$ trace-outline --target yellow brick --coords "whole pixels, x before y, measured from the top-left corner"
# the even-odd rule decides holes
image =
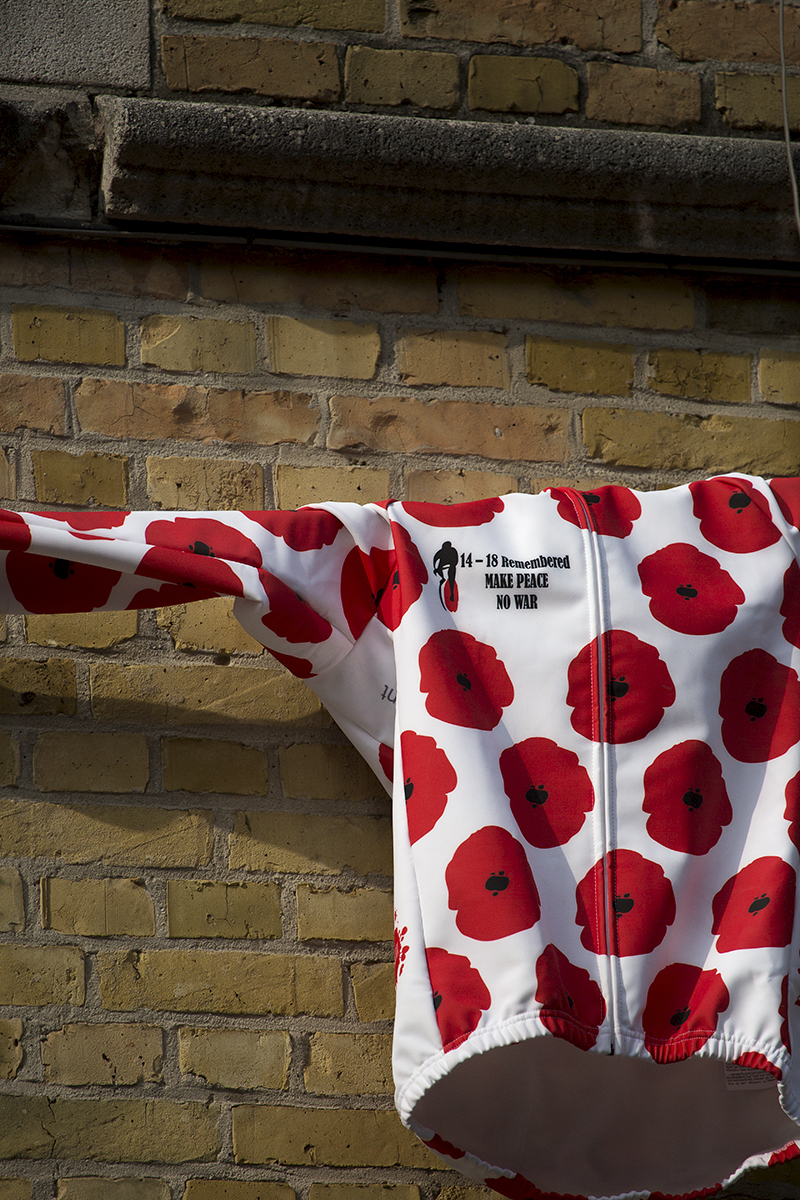
[[[76,408],[82,430],[111,436],[161,440],[170,437],[186,440],[206,440],[246,442],[264,446],[282,443],[308,443],[313,441],[320,418],[309,395],[284,392],[250,392],[196,386],[132,383],[120,380],[85,379],[76,389]]]
[[[25,924],[24,899],[21,876],[18,871],[11,867],[0,867],[0,932],[7,932],[16,933],[22,930]]]
[[[41,661],[26,659],[7,658],[0,661],[0,715],[44,716],[61,714],[74,715],[77,707],[75,663],[70,660],[52,659]]]
[[[407,330],[398,331],[397,344],[398,371],[404,381],[413,385],[483,386],[505,388],[510,383],[507,356],[508,339],[502,334],[486,331],[469,331],[457,332],[433,330]]]
[[[384,0],[167,0],[166,10],[171,16],[210,21],[238,21],[281,26],[307,25],[322,29],[345,29],[361,31],[379,32],[384,30]],[[218,1200],[224,1200],[221,1192]]]
[[[61,1177],[57,1182],[56,1200],[170,1200],[171,1191],[166,1181],[153,1178],[128,1178],[112,1179],[101,1177],[72,1177]]]
[[[188,725],[226,723],[289,725],[297,721],[320,723],[322,710],[318,699],[301,683],[282,671],[241,667],[197,666],[127,666],[108,664],[91,667],[92,707],[95,718],[108,721],[127,720],[143,721],[150,725]]]
[[[536,45],[567,42],[585,50],[603,50],[627,53],[641,49],[641,20],[640,3],[634,2],[611,7],[600,0],[585,0],[579,5],[565,5],[558,0],[542,0],[534,5],[528,0],[484,0],[478,5],[472,0],[437,0],[436,6],[415,4],[412,0],[401,0],[401,31],[405,36],[443,38],[454,40]]]
[[[580,343],[529,337],[526,339],[528,380],[533,384],[539,384],[555,391],[627,396],[631,394],[633,379],[633,346],[602,343]]]
[[[200,866],[210,862],[213,844],[213,815],[211,811],[101,806],[80,807],[46,803],[31,803],[15,800],[0,800],[0,854],[11,857],[56,857],[70,863],[105,863],[109,865],[149,865],[161,867]]]
[[[238,303],[256,304],[292,302],[344,314],[354,308],[370,311],[397,313],[436,313],[438,306],[436,269],[426,263],[394,257],[383,259],[376,256],[314,253],[292,253],[275,249],[267,251],[248,250],[245,256],[238,256],[230,251],[200,259],[202,295],[212,299]]]
[[[0,1020],[0,1080],[14,1079],[22,1062],[23,1054],[21,1043],[23,1031],[23,1025],[21,1020],[16,1018]],[[3,1195],[2,1186],[0,1186],[0,1200]]]
[[[74,646],[93,649],[108,649],[135,636],[138,625],[138,612],[98,612],[55,615],[44,614],[25,616],[26,639],[29,643],[47,646]]]
[[[513,406],[445,400],[427,402],[399,397],[381,397],[371,400],[355,396],[333,396],[330,402],[332,420],[327,445],[332,449],[366,448],[389,453],[470,454],[503,461],[543,461],[564,460],[569,454],[569,414],[565,411],[518,404]]]
[[[196,93],[208,92],[251,93],[263,96],[326,102],[338,100],[340,92],[339,73],[335,45],[316,42],[299,42],[281,39],[231,37],[216,36],[163,36],[161,40],[162,63],[167,86],[172,90]]]
[[[423,52],[406,50],[381,50],[366,46],[350,46],[347,51],[345,65],[345,97],[348,102],[376,105],[396,105],[407,104],[436,109],[454,109],[459,105],[459,63],[456,54]]]
[[[0,1200],[32,1200],[33,1195],[31,1182],[20,1178],[0,1178]]]
[[[265,1031],[246,1029],[215,1029],[182,1027],[179,1031],[179,1057],[181,1073],[200,1075],[210,1086],[237,1089],[282,1089],[286,1087],[292,1045],[287,1033],[276,1030]]]
[[[84,957],[80,950],[73,947],[54,945],[39,947],[5,943],[0,946],[0,1004],[12,1005],[83,1004],[85,995],[84,982]],[[2,1139],[3,1123],[0,1119],[0,1144]]]
[[[244,653],[262,655],[265,648],[247,633],[233,615],[233,599],[228,597],[218,597],[183,605],[174,605],[156,610],[156,617],[159,627],[168,631],[176,648],[180,650],[206,650],[221,654]]]
[[[125,245],[82,242],[76,239],[70,247],[70,286],[76,291],[107,292],[132,296],[182,301],[187,298],[189,287],[188,265],[180,253],[174,254],[160,245],[156,254],[148,245]]]
[[[216,1128],[219,1113],[202,1102],[181,1103],[160,1099],[130,1101],[55,1099],[28,1095],[0,1097],[0,1158],[88,1160],[92,1161],[174,1163],[213,1161],[221,1148]]]
[[[27,362],[42,359],[54,362],[121,366],[125,366],[125,326],[115,314],[102,310],[52,306],[17,305],[12,307],[15,352],[20,361]]]
[[[309,1200],[420,1200],[420,1191],[416,1185],[404,1184],[395,1185],[387,1184],[335,1184],[313,1183],[310,1189]]]
[[[305,1088],[313,1094],[334,1095],[390,1094],[393,1090],[391,1059],[392,1038],[390,1034],[315,1033],[309,1037],[310,1058],[304,1072]]]
[[[391,892],[370,888],[357,888],[347,892],[334,888],[322,889],[300,883],[297,889],[297,905],[298,935],[301,940],[384,941],[392,939],[393,896]]]
[[[686,61],[736,61],[778,63],[779,59],[777,5],[763,3],[743,4],[727,0],[659,0],[659,13],[656,29],[658,41],[669,47],[677,57]],[[787,61],[793,64],[800,63],[800,14],[792,5],[786,5],[784,21]]]
[[[62,380],[42,377],[29,377],[21,375],[1,374],[0,379],[0,428],[5,432],[13,432],[19,428],[31,428],[63,436],[65,430],[65,390]]]
[[[648,382],[650,387],[663,394],[736,403],[749,403],[750,397],[752,356],[676,349],[661,349],[650,353],[649,360],[654,373]]]
[[[279,749],[281,779],[285,796],[295,798],[305,797],[324,800],[337,799],[350,801],[367,800],[383,795],[385,790],[357,751],[350,746],[322,744],[301,744]]]
[[[361,467],[324,467],[298,468],[287,465],[279,465],[276,470],[278,506],[283,509],[292,509],[305,505],[329,500],[357,502],[363,504],[379,502],[389,497],[389,470]]]
[[[381,347],[378,325],[371,323],[358,324],[345,320],[301,320],[284,316],[269,317],[269,332],[272,370],[276,373],[363,379],[372,379],[376,371]]]
[[[261,749],[230,741],[188,738],[161,739],[163,787],[168,791],[183,790],[195,792],[215,792],[240,795],[267,793],[268,788],[267,753]]]
[[[519,489],[515,476],[485,471],[430,470],[429,471],[415,470],[407,471],[406,478],[405,496],[409,501],[454,504],[515,492]]]
[[[147,457],[147,495],[158,508],[169,509],[200,510],[264,509],[263,473],[260,466],[239,460],[170,457],[166,458]]]
[[[18,780],[20,763],[18,743],[10,731],[0,731],[0,786],[14,786]]]
[[[557,59],[526,56],[474,55],[470,60],[468,86],[468,103],[470,108],[497,112],[558,113],[578,111],[578,74],[574,69]]]
[[[331,1109],[304,1109],[285,1106],[242,1105],[233,1107],[233,1136],[235,1160],[239,1163],[275,1163],[296,1165],[357,1166],[419,1166],[434,1170],[440,1162],[403,1126],[395,1113],[385,1110]]]
[[[718,416],[675,415],[611,409],[587,409],[583,415],[584,443],[590,456],[615,465],[652,467],[664,470],[681,469],[714,472],[735,470],[753,474],[790,475],[796,473],[800,450],[800,422]]]
[[[128,459],[124,457],[91,453],[74,455],[60,450],[33,451],[32,458],[36,499],[44,503],[123,508],[127,505],[128,485]]]
[[[735,128],[760,129],[780,129],[783,122],[781,81],[779,75],[758,75],[718,72],[715,76],[715,105],[727,124]],[[800,126],[800,79],[796,76],[787,76],[786,97],[790,129],[797,130]]]
[[[586,105],[586,115],[589,119],[620,124],[639,124],[666,127],[675,127],[696,124],[701,120],[701,93],[700,76],[694,73],[659,70],[613,63],[589,62],[587,70],[588,91]]]
[[[16,482],[15,469],[13,464],[10,460],[6,451],[0,448],[0,497],[6,500],[12,500],[16,498]]]
[[[443,1188],[437,1194],[436,1200],[487,1200],[487,1189],[476,1186],[470,1186],[466,1184],[462,1184],[450,1185]]]
[[[0,245],[0,286],[25,288],[56,287],[66,287],[70,284],[69,254],[67,246],[36,240],[21,239],[13,241],[13,234]]]
[[[152,1025],[98,1024],[69,1024],[43,1038],[41,1052],[45,1073],[45,1082],[70,1086],[97,1084],[112,1086],[133,1085],[144,1082],[161,1082],[162,1048],[162,1030]]]
[[[800,404],[800,354],[770,352],[761,350],[759,365],[759,387],[765,399],[769,402],[785,405],[792,404]]]
[[[295,1193],[287,1184],[270,1181],[258,1181],[250,1182],[233,1180],[227,1179],[188,1180],[183,1200],[294,1200]]]
[[[357,1012],[360,1020],[365,1022],[391,1019],[394,1015],[395,997],[394,966],[392,962],[370,963],[357,962],[350,965],[350,974]]]
[[[694,291],[682,281],[666,279],[662,276],[629,276],[617,274],[602,274],[580,270],[545,271],[528,268],[496,266],[463,266],[459,272],[459,299],[461,315],[494,318],[502,317],[608,327],[619,326],[649,329],[691,329],[695,321]]]
[[[152,936],[155,931],[153,905],[141,880],[118,878],[73,880],[61,877],[41,879],[42,927],[63,933],[90,936],[127,935],[132,936]]]
[[[274,883],[249,883],[174,879],[167,882],[167,911],[169,936],[176,937],[270,938],[281,936],[280,888]]]
[[[143,319],[141,323],[141,349],[143,362],[170,371],[238,374],[253,371],[256,362],[255,331],[252,322],[239,322],[178,316],[154,315]]]
[[[247,1015],[275,1014],[283,1015],[304,1013],[330,1017],[343,1015],[341,966],[337,958],[318,956],[292,956],[259,952],[182,950],[174,948],[161,951],[100,952],[97,957],[102,1005],[108,1010],[127,1011],[143,1008],[163,1011],[223,1013]]]
[[[373,874],[392,875],[390,822],[388,818],[359,816],[333,817],[259,811],[236,814],[234,828],[230,841],[230,868],[273,872],[337,874],[348,867],[360,875]]]
[[[126,793],[143,791],[149,779],[148,748],[146,738],[142,734],[51,732],[42,733],[37,740],[33,756],[34,784],[42,791],[72,791]]]

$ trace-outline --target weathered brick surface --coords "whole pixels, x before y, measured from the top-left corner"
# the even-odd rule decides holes
[[[90,936],[152,936],[155,931],[153,904],[141,880],[118,878],[96,879],[71,879],[60,877],[50,877],[41,879],[42,927],[63,933]]]
[[[0,1178],[0,1200],[32,1200],[33,1193],[32,1188],[32,1183],[28,1180],[20,1178]]]
[[[0,854],[7,856],[60,858],[69,863],[103,862],[109,865],[150,865],[162,867],[195,866],[206,865],[212,853],[212,812],[118,806],[97,806],[83,807],[0,799]]]
[[[459,104],[459,64],[456,54],[406,50],[382,50],[364,46],[352,46],[347,49],[344,75],[346,100],[354,103],[376,105],[396,105],[407,104],[436,109],[454,109]]]
[[[216,792],[240,795],[267,793],[268,788],[268,769],[266,752],[258,748],[231,741],[189,738],[166,738],[161,740],[163,784],[166,790],[185,790],[195,792]]]
[[[641,48],[641,18],[639,2],[613,6],[601,0],[589,0],[579,6],[566,7],[557,0],[541,0],[533,6],[529,0],[488,0],[476,6],[471,0],[438,0],[436,7],[416,5],[412,0],[401,0],[402,31],[406,36],[443,38],[468,41],[539,45],[567,41],[585,50],[607,50],[625,53],[635,52]]]
[[[290,509],[327,500],[348,501],[364,504],[385,500],[389,494],[389,471],[370,467],[344,466],[299,468],[287,465],[279,465],[276,472],[278,506],[283,509]]]
[[[394,1014],[395,998],[394,967],[392,962],[369,963],[352,963],[349,971],[359,1020],[366,1022],[391,1019]]]
[[[370,888],[356,888],[348,892],[333,888],[320,888],[300,883],[297,889],[297,908],[298,934],[301,940],[388,941],[392,936],[393,896],[391,892]]]
[[[358,31],[380,32],[384,27],[384,0],[167,0],[166,11],[172,16],[201,20],[250,22],[282,26],[308,25],[322,29],[348,29]]]
[[[74,291],[85,291],[180,301],[186,299],[189,288],[188,265],[182,256],[160,247],[158,254],[154,255],[148,246],[88,244],[79,242],[69,248],[70,286]]]
[[[25,924],[25,918],[24,899],[21,876],[15,868],[9,867],[0,867],[0,932],[9,932],[16,933],[23,929]]]
[[[258,445],[273,445],[285,442],[309,443],[314,438],[320,417],[308,395],[288,392],[248,392],[179,384],[166,385],[86,378],[76,389],[76,409],[82,430],[111,436],[150,439],[175,438],[184,440],[252,442]]]
[[[544,271],[528,268],[466,265],[459,270],[459,302],[462,315],[492,318],[511,318],[608,327],[623,326],[646,329],[684,330],[692,328],[696,319],[693,290],[682,281],[649,274],[640,276],[605,274],[577,269]]]
[[[282,671],[244,667],[196,666],[126,666],[110,664],[93,666],[91,673],[92,711],[101,720],[132,720],[167,726],[230,723],[288,725],[297,721],[319,720],[321,704],[304,685]]]
[[[586,104],[586,115],[589,119],[618,124],[639,124],[666,127],[677,127],[698,123],[701,118],[701,88],[699,75],[694,74],[609,63],[589,62],[587,70],[588,92]]]
[[[419,1200],[420,1191],[418,1186],[409,1184],[337,1184],[315,1183],[310,1187],[309,1200]],[[436,1200],[441,1200],[441,1194]]]
[[[41,1050],[46,1082],[71,1086],[98,1084],[112,1086],[133,1085],[143,1082],[161,1082],[162,1030],[152,1026],[116,1023],[112,1024],[69,1024],[43,1038]]]
[[[790,475],[796,472],[800,453],[800,422],[720,416],[670,415],[659,413],[596,408],[584,410],[583,419],[584,441],[589,455],[615,465],[650,466],[657,447],[657,462],[662,469],[681,469],[714,472],[736,470],[754,474]]]
[[[240,460],[170,457],[147,457],[146,462],[148,496],[156,507],[167,509],[201,510],[264,509],[263,473],[260,466]]]
[[[225,1013],[246,1015],[306,1013],[321,1016],[341,1016],[343,1011],[341,965],[335,957],[272,955],[259,952],[185,950],[172,948],[158,951],[102,952],[98,954],[101,999],[106,1010],[129,1011],[141,1008],[163,1011]]]
[[[123,1178],[111,1179],[103,1177],[73,1176],[60,1178],[57,1182],[56,1200],[170,1200],[171,1192],[167,1181],[154,1178]]]
[[[731,0],[659,0],[659,12],[656,32],[659,42],[669,47],[677,57],[686,61],[712,60],[775,63],[779,61],[778,36],[778,5],[766,3],[741,4]],[[793,5],[786,5],[784,22],[787,61],[793,64],[800,62],[800,13]]]
[[[0,1020],[0,1080],[9,1080],[15,1078],[23,1059],[23,1053],[21,1042],[23,1031],[22,1019],[16,1018]],[[2,1190],[0,1190],[0,1200],[2,1200]]]
[[[420,470],[409,470],[406,475],[405,495],[408,500],[451,504],[472,501],[490,496],[507,494],[518,490],[517,478],[513,475],[482,471],[462,471],[441,469],[428,471]]]
[[[7,658],[0,661],[0,715],[48,716],[60,714],[74,715],[76,711],[76,667],[72,660],[51,658],[43,661]]]
[[[264,647],[247,633],[233,615],[233,599],[228,597],[219,597],[183,605],[173,605],[156,610],[156,619],[160,628],[167,630],[177,650],[206,650],[221,654],[243,653],[260,655],[264,653]]]
[[[32,457],[36,499],[49,504],[67,504],[123,508],[127,503],[128,459],[120,456],[85,453],[77,456],[60,450],[34,451]]]
[[[758,379],[760,389],[764,397],[768,402],[787,405],[800,405],[800,354],[762,351],[759,358]]]
[[[390,822],[388,818],[359,816],[333,817],[274,812],[237,813],[230,843],[230,867],[236,870],[337,874],[347,867],[361,875],[372,874],[390,875],[392,870]]]
[[[13,786],[17,781],[19,773],[20,763],[19,745],[14,735],[6,730],[2,730],[0,734],[0,786]]]
[[[184,1027],[179,1030],[179,1057],[181,1073],[199,1075],[211,1086],[238,1089],[284,1089],[287,1083],[291,1046],[288,1034],[277,1030],[212,1029]]]
[[[0,1101],[0,1157],[38,1159],[53,1158],[104,1161],[174,1163],[212,1161],[216,1156],[221,1146],[216,1128],[218,1114],[214,1108],[198,1102],[182,1103],[161,1099],[131,1101],[117,1100],[48,1099],[34,1096],[1,1096]]]
[[[169,934],[173,937],[271,938],[280,936],[281,930],[280,888],[274,883],[173,880],[167,882],[167,913]]]
[[[436,269],[430,264],[394,257],[383,259],[376,256],[315,253],[291,253],[279,250],[261,251],[252,248],[244,257],[234,253],[206,255],[200,260],[202,295],[215,300],[240,303],[296,303],[310,307],[320,307],[336,313],[347,313],[353,308],[384,313],[435,313],[438,307]]]
[[[234,374],[251,372],[256,364],[255,331],[252,322],[204,319],[188,316],[152,315],[141,321],[141,349],[142,361],[169,371]]]
[[[338,99],[340,88],[335,45],[318,43],[300,43],[282,39],[250,38],[230,38],[217,35],[212,37],[194,36],[163,36],[162,41],[162,63],[167,86],[174,91],[248,93],[285,99],[329,101]]]
[[[84,957],[81,951],[73,947],[57,945],[38,947],[5,943],[0,946],[0,1004],[13,1005],[83,1004],[85,996],[84,971]],[[0,1145],[2,1145],[2,1122],[0,1118]]]
[[[422,1166],[430,1169],[438,1165],[430,1152],[402,1126],[395,1112],[378,1110],[303,1109],[263,1105],[240,1105],[233,1108],[234,1159],[240,1163],[327,1164],[331,1166]]]
[[[127,793],[143,791],[149,779],[148,749],[145,737],[139,734],[107,733],[83,733],[52,731],[41,734],[37,740],[33,757],[34,782],[43,791],[73,791]]]
[[[751,396],[751,356],[666,348],[651,352],[649,359],[653,373],[648,383],[656,391],[668,395],[736,403],[749,403]]]
[[[392,1038],[390,1034],[315,1033],[309,1039],[310,1058],[304,1072],[305,1088],[313,1094],[332,1095],[390,1094],[393,1090],[391,1059]]]
[[[746,277],[736,281],[736,287],[731,287],[730,277],[710,277],[704,283],[706,318],[709,329],[717,331],[766,335],[772,338],[782,334],[795,335],[800,326],[800,295],[793,280],[774,278],[765,279]],[[750,349],[751,341],[744,338],[744,348]]]
[[[555,391],[625,396],[630,395],[633,381],[633,347],[629,345],[559,341],[543,338],[528,337],[526,341],[527,357],[527,373],[529,381]]]
[[[246,1181],[226,1179],[205,1180],[196,1179],[187,1181],[183,1200],[294,1200],[295,1193],[288,1184],[272,1181]]]
[[[365,761],[352,746],[313,743],[293,745],[279,749],[280,771],[284,795],[293,798],[305,797],[324,800],[337,799],[352,801],[367,800],[383,794],[385,790]]]
[[[399,331],[397,339],[398,370],[402,379],[408,384],[435,385],[506,387],[509,382],[507,355],[507,339],[503,334],[487,331],[428,331],[407,329]]]
[[[332,421],[327,443],[331,449],[365,448],[389,453],[467,454],[505,461],[560,461],[568,456],[569,415],[563,411],[530,406],[471,403],[462,401],[438,400],[429,403],[402,397],[383,397],[373,400],[355,396],[333,396],[330,403]]]
[[[359,324],[345,320],[300,320],[285,316],[269,317],[269,335],[271,351],[271,364],[273,372],[310,376],[319,376],[364,379],[371,379],[376,371],[381,348],[380,337],[377,325],[370,323]]]
[[[29,288],[68,286],[70,278],[69,250],[67,246],[33,239],[18,239],[4,238],[0,243],[0,286]]]
[[[14,350],[20,361],[29,362],[41,359],[53,362],[121,366],[125,365],[125,334],[123,322],[113,313],[97,309],[60,307],[54,306],[15,305],[12,310]]]
[[[468,105],[472,109],[500,112],[559,113],[578,111],[579,78],[575,69],[556,59],[540,57],[499,55],[475,55],[470,59],[468,85]]]
[[[15,499],[17,494],[16,487],[16,477],[14,464],[5,450],[0,449],[0,498],[7,500],[11,500]]]
[[[3,431],[12,432],[18,428],[30,428],[61,435],[65,430],[65,392],[63,382],[59,379],[9,374],[2,374],[0,378],[0,427]]]
[[[740,73],[718,72],[715,77],[715,103],[725,122],[735,128],[758,129],[780,129],[783,123],[781,82],[779,75],[755,75]],[[790,75],[787,79],[786,94],[790,128],[797,129],[800,124],[800,79]]]
[[[136,611],[126,612],[99,612],[56,615],[45,614],[25,616],[26,640],[30,643],[45,646],[67,647],[72,646],[91,649],[109,649],[135,636],[138,624],[138,615]]]

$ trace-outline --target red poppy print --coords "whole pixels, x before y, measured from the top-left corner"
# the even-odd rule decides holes
[[[277,577],[266,571],[260,569],[259,578],[270,604],[270,612],[261,618],[261,623],[278,636],[291,643],[318,643],[327,640],[333,631],[328,621],[317,613],[299,596]]]
[[[585,970],[576,966],[553,944],[549,944],[538,959],[536,965],[537,986],[535,1000],[543,1006],[539,1019],[553,1035],[568,1041],[584,1050],[590,1049],[596,1042],[600,1026],[605,1018],[606,1006],[600,987]]]
[[[785,520],[796,528],[800,528],[800,478],[796,477],[771,479],[769,486],[776,498],[781,512]]]
[[[162,520],[150,522],[145,531],[145,540],[150,545],[182,551],[196,556],[214,559],[223,559],[260,568],[262,561],[261,552],[253,541],[228,524],[211,518],[195,518],[177,517],[172,520]]]
[[[579,493],[590,514],[591,526],[600,534],[624,539],[632,532],[633,524],[641,514],[641,505],[635,494],[625,487],[611,485],[600,487],[592,491]],[[574,525],[584,527],[583,513],[577,510],[568,492],[554,487],[549,494],[558,501],[558,516]]]
[[[726,667],[721,679],[719,713],[722,718],[722,739],[729,754],[739,762],[764,762],[782,755],[800,739],[797,715],[800,704],[800,681],[795,671],[761,649],[753,649],[737,657]]]
[[[143,589],[135,593],[126,606],[128,610],[169,606],[207,599],[215,598],[216,592],[197,588],[189,583],[176,584],[172,583],[164,583],[160,587]]]
[[[598,701],[595,691],[599,665],[599,639],[585,645],[569,666],[567,703],[573,708],[571,722],[576,732],[593,741],[606,741],[617,744],[639,740],[651,732],[662,720],[665,709],[675,702],[675,689],[667,668],[655,647],[622,630],[612,630],[603,635],[603,658],[605,666],[605,698],[606,730],[601,729],[598,719]]]
[[[341,521],[331,513],[322,509],[305,508],[294,511],[247,511],[242,514],[277,537],[281,537],[292,550],[301,552],[320,549],[333,543],[339,531],[343,527]]]
[[[405,530],[393,523],[395,542],[393,549],[372,548],[368,554],[356,546],[348,554],[343,565],[341,579],[341,599],[351,633],[357,639],[374,615],[389,629],[396,630],[409,607],[418,599],[428,578],[427,570],[416,547]]]
[[[445,874],[449,897],[449,908],[456,911],[456,926],[466,936],[483,941],[495,940],[532,927],[540,918],[540,899],[524,848],[508,831],[498,826],[486,826],[474,833],[458,847],[448,865]]]
[[[426,950],[426,956],[436,1017],[444,1049],[450,1049],[464,1041],[478,1026],[483,1012],[491,1006],[491,996],[480,974],[471,964],[466,956],[452,954],[443,949],[434,947]]]
[[[6,569],[9,586],[14,596],[28,613],[53,613],[88,612],[107,604],[113,588],[121,578],[120,572],[53,556],[31,554],[18,549],[7,554]]]
[[[729,879],[717,893],[712,901],[713,921],[712,931],[717,937],[717,950],[721,953],[742,949],[761,947],[782,947],[788,945],[792,933],[796,879],[794,870],[788,863],[775,856],[765,856],[750,863]]]
[[[790,822],[788,832],[789,838],[796,848],[800,851],[800,772],[790,779],[786,786],[785,793],[785,803],[784,817]]]
[[[422,1139],[425,1145],[435,1153],[441,1156],[453,1159],[464,1158],[465,1152],[436,1134],[432,1138],[428,1140]]]
[[[794,1142],[790,1142],[787,1146],[780,1150],[773,1153],[770,1157],[767,1165],[771,1166],[788,1161],[792,1160],[800,1155],[800,1147]]]
[[[307,659],[286,654],[272,649],[268,649],[271,656],[284,666],[289,671],[298,678],[305,679],[309,679],[315,676],[316,672],[314,668],[314,664]]]
[[[594,806],[594,793],[590,777],[575,753],[546,738],[529,738],[503,751],[499,760],[505,791],[510,801],[511,810],[523,836],[530,844],[539,848],[549,848],[567,843],[583,826],[586,815]]]
[[[783,635],[787,641],[795,647],[800,648],[800,567],[795,559],[784,574],[784,592],[780,612],[784,619],[782,630]]]
[[[169,584],[184,585],[199,589],[185,599],[198,599],[219,594],[243,596],[243,582],[227,562],[203,555],[197,555],[158,545],[146,551],[135,570],[134,575],[163,580]],[[178,601],[161,600],[160,604],[182,602]]]
[[[121,526],[130,514],[129,512],[101,512],[93,511],[65,513],[45,512],[38,515],[51,519],[68,523],[71,529],[86,531],[101,528],[113,528]]]
[[[378,758],[381,769],[389,782],[393,781],[394,757],[394,749],[385,743],[380,743],[378,751]]]
[[[577,910],[576,923],[582,927],[581,941],[585,948],[599,955],[612,954],[621,957],[649,953],[661,943],[676,914],[675,898],[671,883],[660,866],[634,851],[623,849],[607,853],[605,863],[598,861],[580,882],[576,890]],[[605,895],[606,878],[611,900],[606,904],[601,898]]]
[[[25,550],[31,545],[31,532],[29,526],[20,515],[9,510],[0,509],[0,550]]]
[[[782,1071],[764,1055],[758,1052],[746,1052],[733,1060],[735,1065],[756,1069],[764,1071],[773,1076],[778,1080],[782,1080]]]
[[[504,502],[500,497],[450,505],[416,502],[403,502],[404,511],[418,521],[429,526],[450,528],[483,525],[492,520],[494,516],[504,510]]]
[[[453,630],[445,630],[432,634],[420,652],[421,691],[428,695],[425,704],[429,714],[439,720],[455,725],[483,730],[492,730],[500,721],[504,708],[511,704],[514,697],[514,689],[504,665],[492,647],[480,642],[469,634]]]
[[[687,740],[662,753],[645,771],[643,811],[648,814],[647,833],[652,839],[673,850],[694,855],[705,855],[718,841],[724,827],[730,824],[733,814],[720,763],[709,746],[699,740]]]
[[[406,731],[401,734],[401,753],[409,837],[412,845],[433,828],[445,810],[450,792],[455,788],[457,781],[456,773],[446,754],[436,743],[434,738],[420,735],[412,731]]]
[[[700,532],[707,541],[724,550],[735,553],[749,553],[765,548],[779,540],[780,533],[772,521],[768,503],[758,490],[748,480],[725,477],[721,477],[708,481],[691,483],[689,487],[693,500],[693,512],[700,522]]]
[[[728,990],[720,974],[714,969],[704,970],[699,966],[683,963],[672,963],[658,973],[649,989],[642,1019],[646,1048],[655,1062],[664,1064],[683,1060],[697,1052],[716,1031],[719,1014],[728,1008],[730,1001]]]
[[[394,956],[395,978],[395,988],[405,967],[405,960],[409,952],[410,946],[404,941],[408,931],[407,925],[400,928],[397,918],[397,913],[395,910],[394,919]]]
[[[673,630],[692,635],[704,635],[722,632],[734,619],[746,595],[716,560],[686,543],[674,543],[645,558],[639,565],[638,570],[644,594],[650,597],[650,610],[656,620]]]

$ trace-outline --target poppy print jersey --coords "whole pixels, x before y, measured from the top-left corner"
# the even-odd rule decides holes
[[[796,914],[800,817],[800,479],[763,480],[732,474],[652,494],[609,485],[584,493],[565,488],[451,506],[388,502],[381,505],[321,504],[291,512],[1,514],[3,608],[10,613],[71,612],[149,607],[226,595],[243,627],[315,691],[394,797],[397,1009],[393,1052],[400,1118],[447,1164],[513,1200],[711,1196],[748,1168],[800,1155],[800,1072],[791,1051],[800,1041],[800,931]]]

